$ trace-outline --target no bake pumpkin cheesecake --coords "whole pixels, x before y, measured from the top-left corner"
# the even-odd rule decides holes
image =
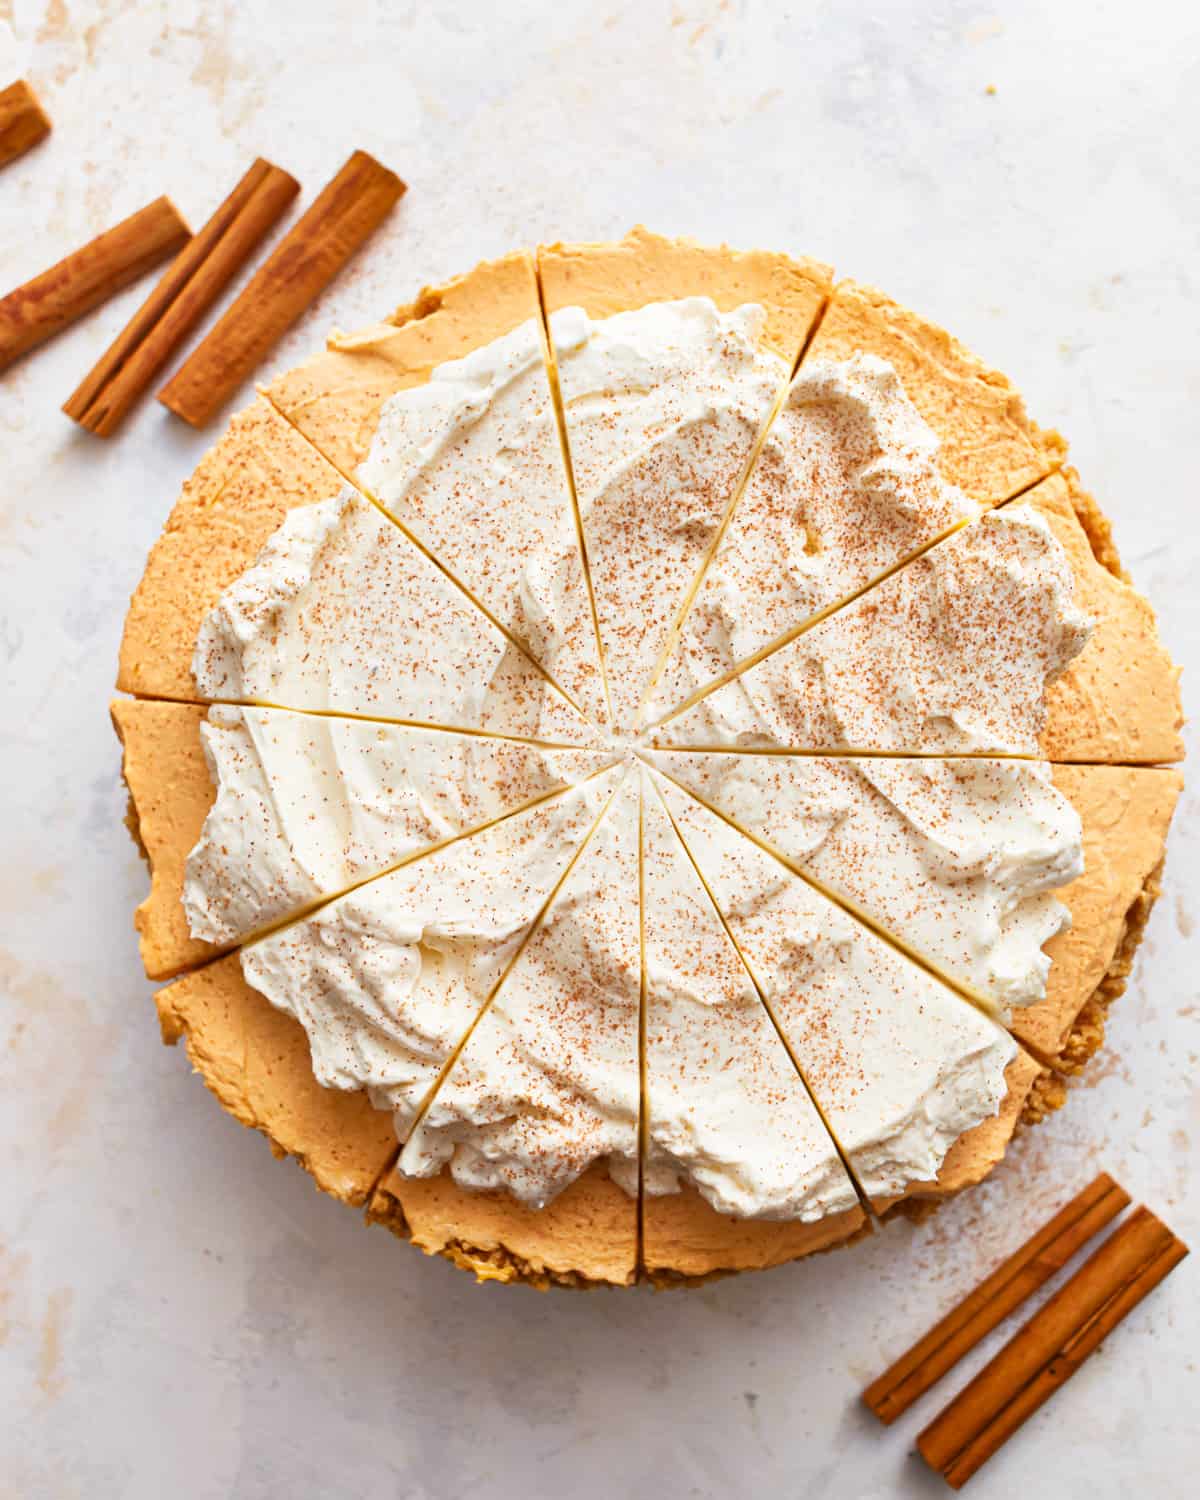
[[[163,1026],[230,1111],[366,1217],[486,1278],[563,1285],[674,1283],[770,1265],[853,1241],[882,1219],[979,1182],[1002,1157],[1014,1129],[1061,1101],[1061,1080],[1097,1046],[1152,902],[1180,779],[1178,676],[1118,561],[1104,518],[1006,379],[913,313],[811,261],[670,241],[638,229],[617,245],[556,245],[483,264],[268,385],[188,480],[130,604],[113,713],[151,890],[136,919]]]

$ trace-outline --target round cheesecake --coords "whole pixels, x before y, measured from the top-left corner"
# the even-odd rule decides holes
[[[1016,1130],[1063,1102],[1065,1080],[1095,1052],[1153,902],[1181,777],[1179,677],[1057,435],[1037,428],[1007,379],[908,309],[811,261],[664,239],[637,229],[618,244],[553,245],[480,265],[268,384],[188,479],[130,604],[114,705],[135,834],[151,866],[151,891],[135,918],[166,1041],[185,1039],[192,1063],[225,1107],[365,1217],[487,1279],[554,1285],[679,1283],[776,1264],[851,1241],[983,1179]]]

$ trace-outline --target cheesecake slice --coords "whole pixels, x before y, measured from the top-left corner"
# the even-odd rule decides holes
[[[591,775],[614,761],[612,752],[553,750],[508,740],[279,710],[117,699],[111,713],[124,747],[123,773],[130,795],[131,826],[151,869],[151,890],[135,916],[147,976],[162,980],[202,961],[230,944],[351,887],[438,843],[473,830]]]
[[[1042,431],[1028,418],[1021,396],[1004,375],[988,367],[949,333],[869,286],[847,280],[837,286],[805,355],[805,365],[869,354],[886,361],[898,375],[908,398],[940,440],[939,465],[947,481],[984,506],[1002,502],[1045,476],[1061,459],[1066,446],[1056,433]]]
[[[1015,1042],[1000,1026],[852,918],[776,859],[671,783],[658,779],[670,812],[862,1193],[877,1209],[888,1206],[918,1185],[934,1181],[958,1138],[998,1114],[1010,1087],[1007,1070],[1019,1053]]]
[[[1046,718],[1044,685],[1085,648],[1091,623],[1074,604],[1074,578],[1067,557],[1037,508],[1023,501],[990,512],[956,533],[659,726],[653,734],[657,745],[919,754],[999,753],[1037,755]]]
[[[680,612],[742,484],[753,454],[788,380],[829,286],[828,268],[783,256],[704,248],[635,231],[618,245],[553,245],[539,250],[538,267],[563,413],[564,427],[615,728],[631,733]]]
[[[503,1190],[532,1210],[542,1210],[597,1163],[604,1166],[628,1195],[627,1241],[632,1272],[636,1249],[639,1106],[639,1034],[641,979],[638,870],[639,778],[628,774],[595,831],[562,882],[539,925],[487,1003],[408,1134],[397,1165],[402,1176],[432,1178],[446,1168],[461,1187],[471,1190]]]
[[[423,294],[383,323],[349,336],[334,335],[325,354],[270,383],[265,393],[291,423],[348,478],[367,491],[511,637],[521,643],[586,715],[603,724],[605,703],[587,584],[546,364],[544,334],[532,255],[519,250]]]
[[[1070,916],[1057,893],[1083,875],[1083,836],[1078,813],[1052,780],[1050,766],[1016,759],[839,757],[723,753],[653,752],[652,763],[702,801],[952,984],[1004,1018],[1043,999],[1051,963],[1043,946],[1069,925]]]
[[[647,779],[643,807],[642,858],[645,997],[643,1203],[643,1266],[651,1280],[668,1280],[771,1265],[837,1244],[863,1227],[864,1218],[855,1189],[824,1124],[655,789]]]
[[[394,867],[436,844],[473,831],[602,770],[616,759],[611,751],[553,750],[517,741],[280,710],[213,705],[200,729],[215,796],[199,839],[188,856],[183,902],[192,934],[215,943],[230,944]]]
[[[287,708],[356,715],[582,745],[595,740],[596,732],[533,664],[389,519],[349,486],[332,499],[290,513],[247,571],[227,587],[201,622],[192,669],[200,696],[213,701],[251,702]]]
[[[392,1110],[400,1138],[407,1136],[431,1089],[518,953],[612,795],[619,767],[512,816],[427,853],[239,950],[244,977],[279,1009],[300,1021],[309,1035],[314,1075],[323,1086],[352,1092],[365,1088],[376,1107]]]

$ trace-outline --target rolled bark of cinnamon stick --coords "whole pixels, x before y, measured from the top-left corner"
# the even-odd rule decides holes
[[[167,197],[160,197],[0,300],[0,372],[29,350],[40,345],[180,249],[190,239],[190,230]]]
[[[101,437],[111,435],[152,382],[162,366],[203,315],[299,192],[299,183],[288,174],[260,157],[165,273],[145,303],[62,408],[69,416]]]
[[[19,80],[0,91],[0,168],[16,159],[44,139],[51,131],[51,123],[32,88],[25,80]]]
[[[1187,1255],[1187,1248],[1149,1210],[1139,1207],[918,1437],[917,1446],[925,1460],[957,1489],[1078,1369],[1114,1326]]]
[[[1119,1214],[1131,1202],[1128,1194],[1106,1174],[1100,1174],[902,1357],[863,1392],[863,1400],[886,1425],[894,1421],[1008,1315],[1064,1265],[1096,1233]]]
[[[286,235],[225,314],[160,393],[158,399],[191,426],[204,426],[386,217],[407,188],[399,178],[366,153],[358,150]]]

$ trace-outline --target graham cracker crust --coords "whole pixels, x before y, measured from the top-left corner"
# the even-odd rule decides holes
[[[447,1260],[458,1268],[473,1275],[478,1283],[497,1282],[503,1284],[522,1283],[540,1291],[558,1288],[587,1291],[603,1288],[611,1284],[589,1278],[578,1272],[565,1273],[533,1265],[502,1245],[488,1250],[460,1240],[454,1240],[431,1252]],[[365,1217],[368,1225],[379,1225],[403,1241],[411,1243],[411,1233],[402,1209],[396,1198],[381,1187],[375,1191],[368,1203]]]

